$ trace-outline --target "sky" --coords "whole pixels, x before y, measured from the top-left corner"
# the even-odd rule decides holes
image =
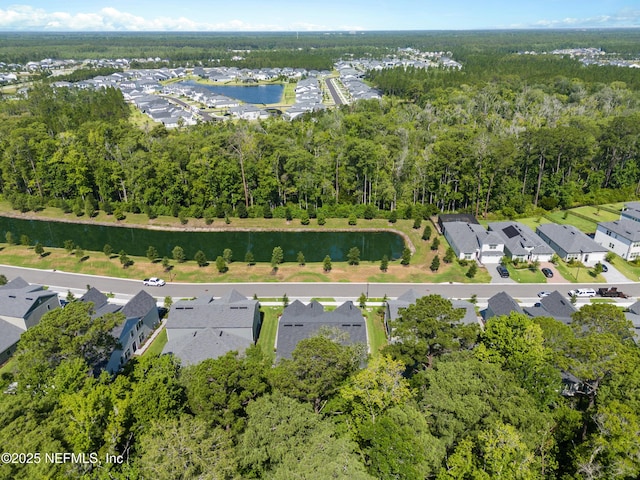
[[[16,2],[0,0],[0,31],[291,31],[444,30],[557,28],[617,28],[640,27],[640,0],[330,0],[26,0]]]

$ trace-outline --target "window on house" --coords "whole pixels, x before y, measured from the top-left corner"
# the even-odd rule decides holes
[[[615,247],[613,243],[609,243],[609,248],[613,249]]]
[[[493,250],[497,249],[497,245],[491,245],[489,246],[491,250]]]

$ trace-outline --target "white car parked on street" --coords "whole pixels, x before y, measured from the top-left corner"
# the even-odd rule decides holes
[[[167,283],[165,281],[159,278],[153,277],[142,280],[145,286],[163,286]]]

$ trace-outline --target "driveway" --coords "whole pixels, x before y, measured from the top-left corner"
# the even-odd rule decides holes
[[[513,284],[517,283],[513,279],[509,278],[502,278],[499,274],[497,270],[498,264],[484,264],[487,270],[491,276],[491,284]]]
[[[550,278],[546,278],[546,284],[564,284],[569,283],[558,271],[554,265],[550,262],[541,262],[540,269],[544,268],[548,268],[552,271],[554,275]]]
[[[601,274],[606,280],[608,284],[631,283],[631,280],[624,275],[619,271],[610,263],[606,263],[608,271]]]

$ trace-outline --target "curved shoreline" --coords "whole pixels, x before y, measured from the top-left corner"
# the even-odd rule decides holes
[[[22,213],[2,212],[1,217],[61,223],[96,225],[110,227],[131,228],[170,232],[174,231],[187,232],[227,232],[231,231],[246,232],[305,232],[309,231],[318,232],[350,232],[354,230],[365,232],[391,232],[400,236],[413,255],[416,250],[414,244],[406,233],[394,228],[387,229],[375,228],[334,228],[312,227],[306,228],[294,227],[288,228],[238,227],[226,225],[220,226],[181,226],[159,225],[150,224],[144,225],[136,223],[129,224],[125,224],[117,222],[105,222],[82,219],[78,218],[73,220],[61,218],[44,217],[31,212]]]

